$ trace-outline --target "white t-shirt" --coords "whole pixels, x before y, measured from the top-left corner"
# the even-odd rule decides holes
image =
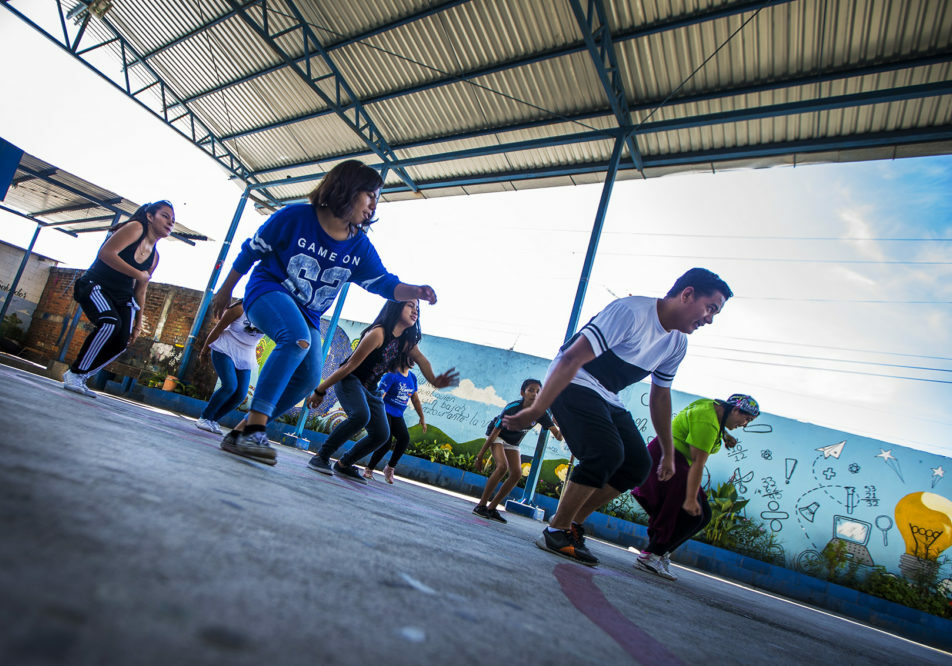
[[[242,314],[224,329],[216,340],[209,345],[210,349],[224,354],[231,358],[238,370],[251,370],[257,363],[255,351],[258,342],[265,334],[252,326],[246,315]]]
[[[679,330],[666,331],[661,324],[657,312],[657,299],[639,296],[631,296],[613,301],[584,326],[562,347],[549,367],[546,379],[567,348],[582,334],[589,342],[597,358],[581,366],[572,382],[593,390],[611,404],[625,407],[617,393],[651,374],[653,384],[662,387],[670,387],[678,367],[687,352],[687,335]]]

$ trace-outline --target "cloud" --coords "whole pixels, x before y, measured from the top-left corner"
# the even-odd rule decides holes
[[[470,379],[463,379],[458,386],[451,391],[451,395],[468,400],[499,407],[503,407],[508,403],[497,394],[494,387],[491,385],[484,388],[478,388]]]

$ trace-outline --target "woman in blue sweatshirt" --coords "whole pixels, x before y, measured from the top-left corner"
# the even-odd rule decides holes
[[[309,203],[288,205],[271,216],[252,237],[246,240],[223,285],[212,300],[213,314],[220,316],[229,302],[236,282],[256,264],[245,290],[244,307],[250,322],[276,343],[261,371],[247,419],[221,441],[223,450],[273,463],[276,455],[265,434],[266,424],[303,400],[320,383],[322,366],[319,321],[345,282],[352,282],[387,299],[403,301],[415,299],[436,303],[436,295],[432,287],[403,284],[396,276],[387,272],[365,232],[374,221],[375,208],[383,183],[377,171],[354,159],[336,165],[309,196]]]

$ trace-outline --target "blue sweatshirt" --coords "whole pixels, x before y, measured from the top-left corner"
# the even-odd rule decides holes
[[[283,291],[293,297],[304,315],[314,327],[319,328],[320,317],[330,306],[345,282],[355,282],[368,291],[393,300],[394,289],[400,282],[398,277],[387,272],[366,234],[361,232],[344,241],[333,240],[320,226],[313,206],[306,203],[289,205],[273,214],[258,230],[253,237],[246,240],[233,264],[233,270],[242,275],[258,262],[248,281],[244,297],[244,306],[247,311],[261,294],[273,291]]]

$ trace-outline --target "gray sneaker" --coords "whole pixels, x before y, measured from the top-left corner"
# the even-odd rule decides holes
[[[239,453],[259,458],[276,458],[276,452],[271,446],[265,431],[258,431],[249,434],[244,432],[239,435],[235,441],[234,446]]]
[[[67,369],[63,376],[63,388],[69,391],[96,398],[97,394],[86,386],[87,377],[83,375],[77,374]]]
[[[670,572],[667,565],[668,561],[664,557],[649,553],[642,553],[636,560],[635,567],[672,581],[677,580],[677,576]]]
[[[333,464],[333,471],[347,479],[358,483],[365,484],[368,482],[364,479],[356,466],[352,465],[342,465],[339,460]]]

